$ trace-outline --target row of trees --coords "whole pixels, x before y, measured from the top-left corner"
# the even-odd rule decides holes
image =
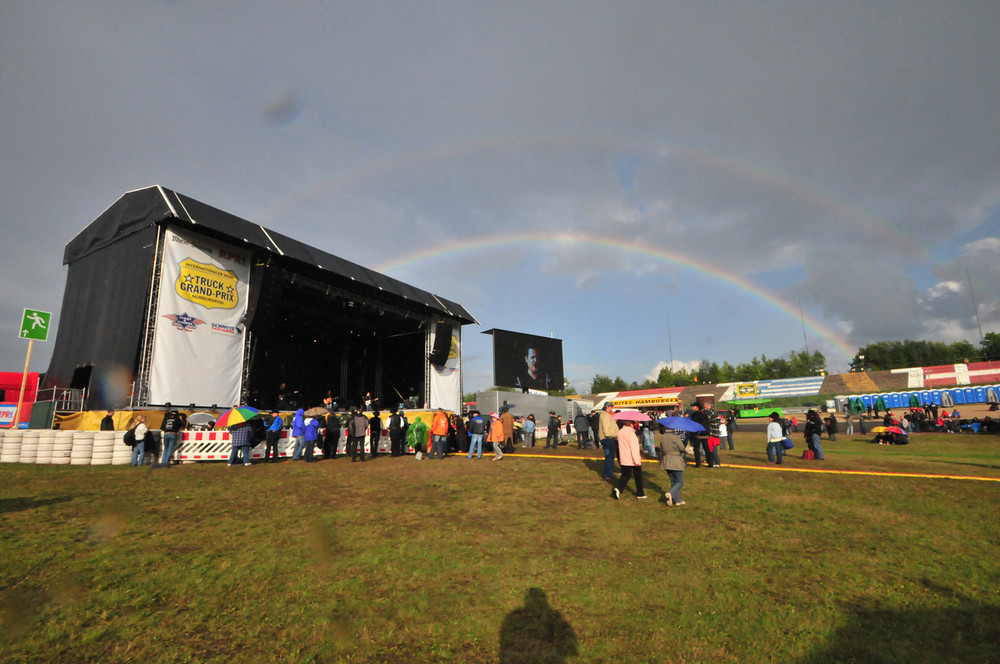
[[[859,349],[851,364],[852,371],[875,371],[909,367],[930,366],[995,360],[1000,359],[1000,334],[993,331],[985,335],[978,348],[969,341],[961,341],[949,344],[943,342],[910,340],[872,343]]]
[[[641,383],[634,381],[630,383],[618,376],[613,379],[601,374],[594,377],[591,387],[591,393],[688,386],[698,384],[710,384],[730,382],[747,382],[758,380],[818,375],[825,370],[826,364],[825,356],[819,350],[812,353],[802,351],[790,353],[787,358],[768,358],[763,355],[759,358],[755,357],[750,362],[734,366],[725,361],[722,365],[704,359],[695,370],[682,369],[675,371],[668,366],[662,368],[655,380],[647,380]]]
[[[596,374],[591,385],[591,393],[688,386],[700,383],[709,384],[811,376],[826,372],[826,361],[824,355],[818,351],[811,353],[800,351],[790,353],[787,358],[754,357],[751,362],[734,366],[727,362],[720,364],[703,359],[695,370],[681,369],[675,372],[669,367],[662,368],[655,380],[627,382],[618,375],[613,379],[606,375]],[[851,371],[874,371],[913,367],[1000,360],[1000,334],[992,332],[985,335],[978,348],[968,340],[949,344],[941,342],[909,340],[871,343],[859,349],[851,364]]]

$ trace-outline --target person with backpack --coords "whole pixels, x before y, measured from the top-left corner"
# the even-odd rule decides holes
[[[131,437],[134,441],[133,446],[131,466],[139,466],[143,465],[145,453],[145,445],[148,437],[148,429],[145,423],[146,419],[146,415],[138,415],[130,426],[127,433],[132,433]]]

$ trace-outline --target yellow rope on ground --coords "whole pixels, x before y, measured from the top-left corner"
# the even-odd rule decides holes
[[[977,481],[1000,482],[1000,477],[986,477],[913,473],[874,471],[863,471],[828,469],[767,466],[759,466],[736,464],[726,464],[719,467],[790,472],[854,475],[896,477],[932,479],[969,480]],[[513,458],[524,457],[563,460],[594,460],[603,461],[603,457],[590,456],[535,454],[518,452],[510,455]],[[654,459],[644,459],[642,463],[660,463]]]

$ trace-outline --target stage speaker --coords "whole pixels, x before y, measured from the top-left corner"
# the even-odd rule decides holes
[[[439,323],[436,327],[435,339],[432,351],[428,359],[432,365],[441,366],[447,362],[451,348],[453,329],[451,325]]]

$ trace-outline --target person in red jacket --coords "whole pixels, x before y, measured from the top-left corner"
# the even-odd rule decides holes
[[[497,413],[491,413],[491,424],[489,432],[487,436],[487,442],[492,443],[495,454],[494,461],[503,459],[504,429]]]
[[[443,408],[439,408],[435,414],[431,425],[432,447],[430,459],[434,459],[437,452],[440,459],[444,459],[447,446],[447,438],[449,430],[449,419]]]

